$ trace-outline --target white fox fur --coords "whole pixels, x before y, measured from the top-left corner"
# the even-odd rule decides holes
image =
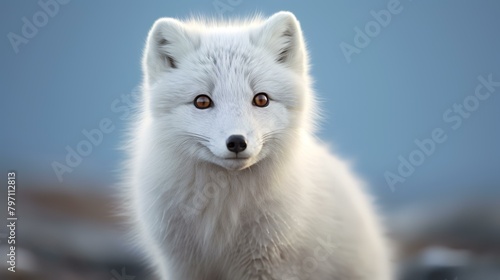
[[[143,60],[143,100],[128,148],[130,158],[127,196],[132,205],[131,213],[138,240],[150,258],[160,280],[191,280],[304,279],[323,280],[332,279],[353,280],[358,279],[385,280],[391,278],[388,250],[376,215],[360,181],[351,172],[346,164],[333,155],[314,135],[317,108],[308,72],[308,58],[299,23],[291,12],[279,12],[267,19],[227,23],[199,21],[182,22],[171,18],[158,19],[149,33]],[[243,135],[247,141],[247,147],[236,160],[226,146],[226,139],[233,134]],[[192,102],[200,94],[208,95],[214,104],[209,109],[197,109]],[[267,107],[259,107],[252,103],[254,94],[266,92],[271,102]]]

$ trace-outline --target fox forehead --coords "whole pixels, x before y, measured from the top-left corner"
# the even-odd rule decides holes
[[[242,68],[252,62],[252,57],[249,51],[250,51],[248,47],[237,46],[230,44],[232,45],[227,45],[216,48],[206,48],[200,51],[199,55],[208,58],[210,62],[214,67],[217,73],[230,72],[229,69],[233,69]]]
[[[266,54],[264,50],[260,50],[246,39],[246,41],[239,36],[224,35],[222,36],[212,35],[201,40],[199,48],[194,51],[184,62],[179,63],[179,72],[187,71],[191,72],[190,77],[196,81],[198,86],[203,84],[204,88],[214,93],[223,89],[240,92],[245,87],[249,89],[256,90],[263,81],[268,80],[273,80],[280,77],[270,74],[275,68],[279,66],[270,54]],[[267,78],[263,76],[267,74]]]
[[[216,78],[228,78],[229,75],[233,75],[243,74],[244,76],[248,76],[251,66],[255,60],[254,47],[234,40],[227,40],[227,38],[214,41],[211,37],[207,43],[202,45],[196,52],[198,63],[210,66],[212,75],[213,73]]]

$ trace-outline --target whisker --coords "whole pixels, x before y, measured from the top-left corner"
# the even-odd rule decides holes
[[[188,132],[184,132],[182,136],[187,136],[195,138],[201,141],[209,142],[210,140],[211,139],[203,135],[195,133]]]

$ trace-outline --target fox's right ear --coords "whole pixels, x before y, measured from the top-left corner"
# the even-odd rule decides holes
[[[262,26],[254,31],[251,35],[252,42],[269,50],[274,55],[277,62],[281,63],[302,74],[307,68],[307,54],[303,37],[299,22],[292,13],[283,11],[274,14],[264,22]]]
[[[174,69],[177,68],[179,62],[185,55],[194,50],[195,50],[198,44],[198,37],[192,32],[188,31],[182,22],[172,18],[161,18],[155,22],[148,35],[143,61],[143,70],[149,82],[154,82],[161,74]]]

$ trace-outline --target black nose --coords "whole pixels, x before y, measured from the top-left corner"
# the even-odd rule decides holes
[[[245,150],[247,146],[246,140],[244,136],[240,135],[232,135],[227,139],[226,143],[227,149],[232,152],[237,153],[238,153]]]

